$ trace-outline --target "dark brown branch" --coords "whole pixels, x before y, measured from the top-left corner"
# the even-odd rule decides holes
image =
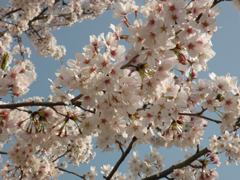
[[[85,108],[80,105],[78,107],[84,110],[85,111],[95,114],[95,111],[90,110]]]
[[[6,152],[0,151],[0,154],[8,155],[8,153]]]
[[[118,168],[125,159],[127,155],[128,155],[132,148],[133,143],[138,139],[135,137],[133,137],[131,142],[126,150],[122,155],[118,161],[115,165],[111,172],[110,173],[106,178],[106,180],[111,180],[112,177],[117,170]]]
[[[21,168],[21,175],[19,180],[22,180],[23,178],[23,170]]]
[[[226,1],[224,0],[214,0],[214,1],[210,8],[212,8],[218,4],[219,3],[223,1]],[[227,1],[229,0],[225,0]]]
[[[197,153],[196,153],[192,156],[184,161],[178,164],[174,165],[173,165],[169,168],[164,171],[160,172],[158,176],[158,174],[154,175],[151,176],[143,179],[141,180],[154,180],[164,178],[168,176],[170,174],[176,169],[180,169],[189,165],[194,161],[196,160],[203,155],[204,155],[209,152],[212,152],[206,148],[202,150]]]
[[[82,97],[83,95],[84,94],[79,94],[79,95],[72,99],[71,100],[72,103],[76,101]]]
[[[212,8],[218,4],[219,3],[223,1],[226,1],[224,0],[214,0],[214,1],[210,8]],[[196,22],[198,22],[202,16],[204,14],[202,13],[200,14],[199,15],[196,19]],[[230,0],[225,0],[228,1],[232,1]]]
[[[67,151],[63,154],[52,161],[53,162],[57,161],[59,159],[64,156],[69,152],[71,151],[71,149],[67,149]]]
[[[188,113],[179,113],[179,115],[193,116],[198,117],[209,120],[210,121],[214,122],[218,124],[222,123],[222,121],[217,120],[201,115],[197,114],[199,113],[194,114]]]
[[[35,20],[41,19],[40,16],[44,14],[43,13],[47,11],[48,9],[48,7],[45,8],[40,12],[38,16],[34,17],[33,19],[28,22],[29,27],[30,26],[32,22],[37,21]],[[58,3],[60,0],[55,0],[54,4]]]
[[[27,29],[31,32],[30,30],[32,29],[33,30],[32,35],[34,33],[38,36],[40,40],[44,40],[43,39],[39,34],[38,31],[34,29],[32,25],[30,25],[28,26],[32,28],[31,29]]]
[[[197,169],[201,169],[205,166],[199,165],[199,166],[189,165],[191,167]]]
[[[2,104],[0,105],[0,109],[14,109],[19,107],[34,106],[45,106],[49,107],[60,106],[65,106],[69,105],[63,102],[55,102],[57,103],[51,102],[38,102],[32,101],[30,102],[23,102],[19,103],[7,104]],[[71,105],[75,105],[77,106],[81,105],[81,102],[75,102]]]
[[[5,30],[1,32],[0,33],[0,37],[1,37],[9,30]]]
[[[204,109],[202,106],[202,111],[201,111],[196,114],[201,115],[207,110],[207,109],[208,108]]]
[[[135,59],[139,57],[139,54],[136,55],[130,60],[129,61],[127,64],[123,65],[120,69],[124,69],[130,65]]]
[[[57,111],[54,107],[49,107],[51,108],[58,114],[62,115],[63,116],[68,119],[74,119],[73,116],[72,118],[68,116],[70,115],[65,115]]]
[[[2,20],[3,19],[7,16],[18,11],[22,10],[22,8],[20,8],[10,11],[3,16],[0,20],[1,22]]]
[[[58,167],[55,167],[61,171],[67,172],[67,173],[75,175],[85,180],[85,177],[78,174],[74,172],[66,170],[62,168]]]
[[[75,101],[80,98],[81,98],[82,95],[79,95],[71,100],[72,104],[67,104],[63,102],[55,102],[57,103],[51,102],[34,102],[36,101],[26,102],[17,103],[7,104],[2,104],[0,105],[0,109],[15,109],[19,107],[34,106],[45,106],[53,108],[55,106],[63,106],[74,105],[84,110],[85,111],[87,111],[91,113],[95,113],[95,111],[90,110],[86,109],[81,106],[82,103],[78,101]]]
[[[120,142],[118,141],[115,142],[119,145],[119,147],[120,149],[123,154],[124,154],[124,151],[122,147]]]

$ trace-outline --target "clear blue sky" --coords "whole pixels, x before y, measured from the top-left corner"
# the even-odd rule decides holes
[[[209,71],[199,73],[199,78],[208,78],[208,74],[211,72],[215,72],[218,76],[225,75],[230,72],[232,76],[236,76],[240,77],[240,70],[239,72],[240,64],[240,21],[239,12],[235,10],[231,2],[223,2],[219,5],[223,10],[217,18],[218,22],[218,27],[220,27],[212,39],[213,49],[216,53],[216,56],[208,62]],[[82,48],[89,43],[89,36],[93,34],[97,36],[102,32],[106,33],[112,30],[109,27],[110,23],[117,25],[121,21],[112,18],[112,11],[106,11],[100,18],[93,20],[84,20],[84,22],[75,24],[73,27],[63,27],[58,31],[54,31],[53,33],[56,38],[59,45],[65,45],[67,52],[63,60],[66,64],[67,59],[74,59],[77,52],[82,52]],[[44,58],[38,55],[29,41],[24,38],[24,45],[31,47],[32,53],[30,60],[35,64],[37,75],[38,73],[37,81],[31,85],[29,93],[25,96],[23,98],[38,96],[47,98],[50,93],[51,95],[50,86],[50,82],[46,79],[50,78],[54,81],[56,77],[55,75],[56,69],[60,69],[61,63],[51,58]],[[103,153],[100,151],[96,151],[97,155],[95,159],[88,164],[84,164],[77,168],[70,168],[68,169],[81,175],[89,171],[90,166],[92,165],[96,166],[99,174],[99,179],[103,179],[100,173],[100,168],[103,164],[105,165],[109,164],[114,165],[121,155],[121,152],[109,153]],[[229,178],[233,180],[239,180],[239,167],[234,165],[227,166],[224,164],[226,159],[223,155],[220,159],[222,163],[222,167],[216,167],[219,174],[219,180],[225,180]],[[171,167],[172,163],[178,160],[184,160],[184,156],[186,152],[183,152],[179,149],[175,148],[167,150],[164,148],[159,148],[160,155],[165,155],[165,168]],[[205,141],[200,142],[203,147],[207,147],[208,143],[207,137],[214,134],[219,135],[219,129],[214,124],[210,123],[205,136]],[[140,146],[142,147],[135,150],[140,150],[140,155],[143,159],[145,153],[149,154],[151,149],[147,146]],[[120,166],[120,170],[124,173],[129,171],[127,164],[129,158]],[[59,178],[62,180],[69,178],[73,180],[79,179],[75,176],[66,173]],[[6,0],[0,2],[0,6],[5,6],[8,1]],[[218,118],[217,116],[211,116],[213,117]],[[131,156],[133,151],[132,150],[130,154]],[[142,0],[137,2],[144,2]]]

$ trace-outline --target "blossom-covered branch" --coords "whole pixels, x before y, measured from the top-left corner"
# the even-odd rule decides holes
[[[45,57],[50,56],[62,60],[66,48],[59,46],[51,31],[62,26],[70,26],[87,18],[93,19],[100,16],[103,12],[114,5],[113,18],[123,18],[118,25],[110,24],[110,30],[107,34],[91,35],[89,44],[83,47],[83,52],[76,53],[75,58],[69,60],[56,71],[56,79],[52,81],[50,88],[52,92],[46,101],[40,97],[28,98],[16,103],[7,103],[0,100],[0,149],[9,141],[15,139],[7,153],[9,160],[0,172],[1,179],[7,179],[14,176],[24,179],[36,179],[49,178],[56,179],[64,172],[73,174],[83,179],[97,179],[98,173],[95,166],[91,166],[89,171],[82,176],[66,169],[69,162],[77,168],[84,163],[89,163],[96,155],[95,149],[99,149],[104,152],[117,150],[123,152],[120,158],[113,167],[109,164],[101,166],[101,172],[106,179],[137,179],[140,175],[141,179],[157,179],[170,176],[177,179],[214,179],[219,176],[215,169],[208,170],[208,161],[218,166],[221,164],[217,155],[220,151],[226,155],[228,164],[240,162],[240,136],[237,131],[239,127],[240,105],[240,89],[237,83],[237,77],[225,76],[218,76],[214,73],[209,73],[209,79],[199,79],[198,73],[208,70],[207,62],[215,56],[211,39],[218,29],[216,17],[221,11],[216,5],[223,0],[201,0],[195,1],[173,0],[149,0],[143,5],[137,5],[134,0],[113,1],[97,0],[81,1],[71,0],[67,3],[63,0],[28,0],[24,3],[20,0],[11,1],[11,6],[1,8],[0,15],[0,96],[22,97],[28,93],[30,85],[35,81],[37,76],[34,65],[30,59],[31,49],[24,46],[21,36],[24,32],[32,43],[39,54]],[[165,170],[164,157],[158,152],[161,147],[170,148],[174,146],[183,151],[187,151],[197,146],[197,152],[193,155],[186,154],[186,161],[179,162]],[[124,174],[118,171],[119,166],[125,161],[131,150],[135,148],[136,143],[140,144],[149,144],[151,152],[145,155],[143,161],[139,156],[139,151],[134,151],[128,163],[129,171]],[[209,147],[202,150],[198,150],[210,120],[219,125],[220,138],[215,135],[209,139]],[[206,111],[219,115],[219,121],[202,114]],[[234,7],[240,10],[240,1],[234,1]],[[135,17],[132,23],[129,17],[133,12]],[[20,54],[21,59],[14,59],[16,54]],[[12,40],[17,42],[16,46],[12,47]],[[145,18],[139,19],[139,12]],[[72,95],[77,92],[77,96]]]
[[[132,148],[133,144],[137,139],[136,137],[133,137],[132,140],[129,145],[125,152],[124,152],[114,167],[111,171],[110,173],[106,178],[106,180],[110,180],[114,174],[117,170],[118,168],[125,159],[126,157],[130,152]]]
[[[204,149],[196,153],[192,156],[184,161],[180,163],[173,165],[169,168],[155,175],[141,179],[144,180],[153,180],[165,178],[169,175],[176,169],[180,169],[189,165],[191,165],[192,162],[196,160],[203,155],[204,155],[209,152],[211,151],[206,148],[204,148]]]

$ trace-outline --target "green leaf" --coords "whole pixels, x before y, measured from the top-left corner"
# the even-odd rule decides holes
[[[9,59],[9,56],[7,52],[6,52],[3,57],[2,60],[1,69],[4,70],[5,70],[7,63]]]

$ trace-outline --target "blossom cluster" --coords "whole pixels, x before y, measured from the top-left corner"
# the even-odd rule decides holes
[[[87,1],[79,0],[80,1],[72,0],[66,3],[66,2],[59,0],[10,0],[9,3],[12,4],[7,7],[1,7],[0,12],[0,30],[2,31],[0,35],[0,42],[4,43],[5,33],[8,36],[19,36],[24,33],[25,33],[30,40],[34,46],[36,51],[41,55],[45,57],[51,56],[56,59],[60,59],[64,55],[66,50],[64,46],[57,45],[57,41],[50,31],[57,29],[60,29],[61,26],[71,26],[77,22],[81,22],[85,19],[93,19],[99,17],[107,8],[111,8],[115,2],[110,0],[91,0]],[[9,50],[7,49],[3,49],[8,47],[7,45],[1,44],[0,45],[4,47],[1,50],[4,52]]]
[[[17,140],[12,146],[8,153],[10,161],[15,164],[16,168],[13,170],[11,165],[9,164],[0,171],[2,177],[7,179],[7,178],[20,173],[20,169],[16,167],[22,167],[22,173],[24,174],[24,178],[31,179],[31,177],[37,178],[54,178],[59,176],[62,172],[56,169],[59,158],[62,154],[66,154],[65,159],[71,162],[71,164],[77,167],[82,163],[88,163],[96,154],[92,152],[93,146],[91,143],[92,139],[91,137],[83,137],[75,139],[76,133],[71,124],[64,126],[62,122],[66,122],[65,118],[60,116],[53,110],[49,108],[43,108],[38,111],[38,113],[30,116],[28,113],[17,110],[9,111],[1,111],[1,121],[3,124],[1,127],[3,136],[1,136],[1,141],[5,141],[14,135],[16,136]],[[77,116],[81,111],[76,109],[74,113]],[[56,107],[56,111],[61,109],[64,107]],[[35,98],[35,102],[43,100]],[[16,116],[18,120],[16,123]]]
[[[144,160],[141,160],[139,157],[139,153],[138,151],[134,151],[130,161],[129,161],[128,165],[130,169],[129,172],[122,175],[122,173],[118,172],[115,173],[113,177],[113,179],[137,179],[138,176],[141,176],[142,178],[147,177],[155,173],[159,173],[164,167],[164,165],[163,161],[164,157],[159,155],[159,154],[156,149],[151,147],[151,151],[150,155],[147,155],[146,153]],[[106,177],[107,177],[113,168],[110,164],[106,165],[103,165],[103,167],[101,167],[101,173]]]
[[[114,174],[114,179],[135,179],[141,174],[142,178],[161,173],[164,167],[163,158],[155,149],[165,146],[170,149],[173,145],[185,151],[199,145],[209,121],[216,123],[221,123],[220,130],[221,136],[210,139],[206,157],[216,165],[220,165],[219,159],[214,153],[225,153],[228,158],[228,163],[240,161],[239,135],[234,132],[239,128],[237,118],[240,114],[239,107],[240,95],[236,77],[232,77],[228,74],[220,77],[213,73],[209,74],[210,80],[204,79],[198,79],[198,72],[208,70],[207,63],[216,53],[212,50],[211,38],[217,30],[217,22],[215,18],[221,11],[212,0],[201,0],[187,2],[183,0],[152,0],[139,7],[134,1],[128,1],[116,2],[113,18],[122,18],[121,24],[116,25],[110,24],[111,31],[105,36],[102,32],[99,36],[91,35],[89,44],[84,47],[82,53],[76,53],[75,58],[67,61],[67,66],[63,65],[56,72],[57,79],[52,82],[51,89],[54,95],[49,96],[47,102],[42,98],[37,97],[26,99],[18,108],[0,109],[0,115],[1,141],[5,143],[13,137],[17,138],[8,153],[10,160],[0,172],[1,176],[6,179],[16,176],[22,179],[38,179],[57,178],[63,171],[61,167],[66,167],[67,161],[77,167],[82,163],[87,163],[95,157],[92,140],[96,140],[95,145],[103,151],[121,150],[124,155],[123,149],[131,145],[133,150],[139,144],[152,144],[150,156],[146,155],[142,161],[136,151],[128,164],[130,169],[129,173],[122,175],[119,171]],[[0,37],[2,56],[2,62],[9,56],[7,67],[0,70],[0,95],[5,96],[10,89],[13,95],[20,96],[26,94],[30,85],[37,77],[32,63],[24,58],[24,54],[31,54],[30,50],[24,47],[19,37],[21,33],[25,32],[39,54],[60,59],[65,52],[64,47],[56,45],[56,40],[49,31],[64,25],[70,25],[85,18],[96,18],[108,7],[114,5],[109,1],[92,0],[88,2],[76,1],[64,2],[45,0],[40,1],[30,0],[12,0],[12,7],[2,8],[0,16],[1,24],[4,34]],[[215,169],[206,171],[207,160],[198,159],[199,163],[187,164],[184,168],[174,169],[170,176],[175,179],[216,179],[218,175]],[[18,45],[14,47],[13,54],[19,53],[24,60],[15,60],[15,67],[10,67],[12,56],[10,52],[11,35],[18,39]],[[221,120],[215,120],[202,115],[205,111],[221,113]],[[81,177],[93,179],[99,175],[93,165],[88,172]],[[104,165],[101,170],[106,178],[114,168],[109,165]],[[127,16],[135,12],[135,21],[131,23]],[[127,50],[121,43],[121,39],[132,46]],[[10,14],[11,22],[5,22],[6,14]],[[125,35],[123,25],[129,30]],[[79,92],[78,96],[74,97],[73,92]],[[144,18],[137,18],[140,12]],[[62,158],[66,159],[62,163],[58,160]],[[37,110],[33,110],[32,106],[37,106]],[[0,105],[8,105],[2,101]]]
[[[183,179],[195,179],[199,180],[204,179],[209,179],[209,180],[218,178],[218,174],[215,168],[211,170],[207,168],[207,165],[212,164],[216,164],[217,166],[221,166],[221,162],[219,161],[219,157],[216,155],[211,153],[207,153],[203,158],[199,159],[198,160],[191,163],[190,165],[180,169],[175,169],[172,174],[171,172],[171,177],[178,180]],[[191,157],[192,155],[192,154],[188,152],[185,156],[186,159]],[[175,164],[177,163],[176,161]]]
[[[36,80],[37,74],[36,76],[35,68],[31,61],[24,59],[26,60],[22,61],[18,59],[19,60],[15,60],[15,65],[12,69],[10,66],[6,71],[5,74],[1,68],[0,73],[0,82],[1,86],[0,93],[1,96],[6,96],[9,91],[11,91],[12,94],[18,97],[20,97],[28,92],[29,89],[27,88]]]
[[[24,54],[27,54],[29,58],[32,52],[28,47],[24,47],[21,36],[24,32],[27,36],[34,46],[36,51],[41,55],[45,57],[51,56],[57,59],[61,59],[66,52],[65,47],[57,45],[57,41],[50,31],[58,29],[62,26],[72,26],[74,23],[83,21],[85,19],[93,19],[100,16],[107,8],[111,8],[114,4],[114,1],[91,0],[89,1],[78,1],[72,0],[66,4],[64,1],[56,0],[10,0],[8,7],[0,7],[0,60],[0,64],[6,63],[6,67],[0,69],[0,95],[5,97],[8,92],[15,96],[20,97],[24,95],[28,92],[28,88],[36,79],[35,68],[31,61],[25,59]],[[20,54],[21,59],[15,59],[15,65],[12,64],[13,55]],[[5,62],[3,62],[3,57],[7,54],[10,58]],[[15,40],[18,44],[11,49],[11,46]]]
[[[215,134],[212,138],[210,137],[209,139],[210,143],[208,147],[208,149],[212,151],[214,153],[220,153],[225,152],[225,156],[229,159],[226,162],[227,165],[231,164],[233,161],[237,166],[237,162],[240,162],[240,146],[239,141],[240,143],[240,138],[239,134],[233,133],[232,135],[227,131],[223,134],[218,138],[217,138]]]
[[[142,175],[141,175],[143,178],[153,174],[156,173],[160,173],[164,167],[165,166],[163,161],[164,157],[159,155],[159,154],[156,149],[155,149],[151,147],[151,152],[149,157],[146,153],[144,160],[142,161],[139,157],[139,153],[137,152],[133,152],[133,157],[132,155],[131,160],[128,164],[129,167],[132,172],[132,176],[135,178],[142,173]]]

